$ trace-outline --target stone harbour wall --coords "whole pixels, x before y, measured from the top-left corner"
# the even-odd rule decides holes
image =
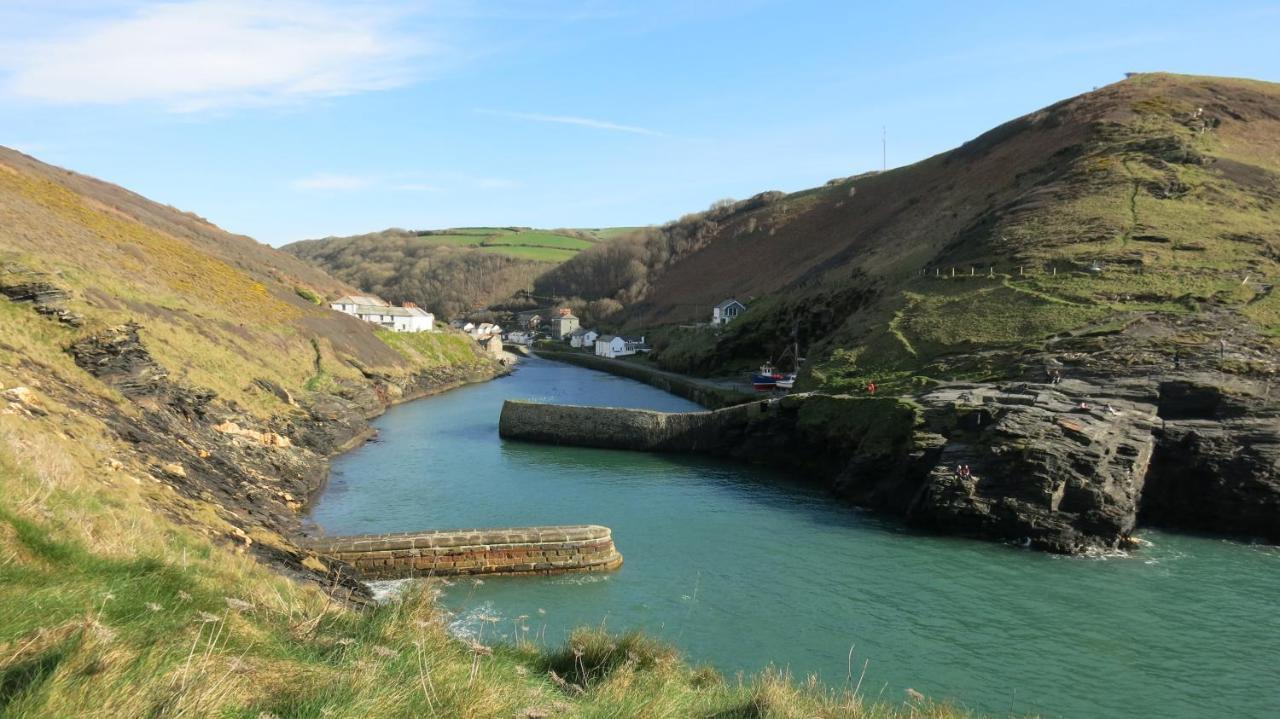
[[[611,571],[621,566],[623,558],[614,545],[610,528],[598,525],[577,525],[512,528],[445,530],[305,539],[302,545],[318,554],[340,560],[355,568],[361,579],[391,579],[416,577],[491,574],[505,575]]]

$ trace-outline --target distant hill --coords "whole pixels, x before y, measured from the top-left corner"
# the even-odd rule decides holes
[[[475,227],[415,231],[396,229],[350,237],[335,237],[291,243],[282,249],[364,289],[398,302],[409,300],[447,317],[499,303],[533,290],[535,278],[582,251],[632,232],[637,228],[558,229],[549,230],[515,227]]]
[[[906,383],[913,377],[951,378],[1018,372],[1036,358],[1070,351],[1068,337],[1104,335],[1112,339],[1085,345],[1114,365],[1144,365],[1232,346],[1245,367],[1271,366],[1280,333],[1280,298],[1272,289],[1280,274],[1280,84],[1238,79],[1142,74],[1015,119],[947,152],[896,170],[834,180],[823,186],[792,194],[766,193],[746,201],[724,204],[608,246],[588,249],[541,278],[539,286],[594,297],[614,296],[629,307],[619,321],[634,328],[708,320],[712,304],[731,296],[750,303],[750,310],[724,334],[675,330],[658,334],[657,360],[674,369],[708,373],[781,356],[797,332],[815,384],[835,389],[857,387],[869,379]]]

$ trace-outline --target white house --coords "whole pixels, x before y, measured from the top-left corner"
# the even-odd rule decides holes
[[[330,303],[330,308],[347,314],[356,314],[357,308],[362,306],[369,307],[389,307],[391,304],[377,297],[356,295],[340,297]]]
[[[453,320],[450,324],[453,328],[461,330],[462,332],[470,334],[475,328],[475,324],[466,320]]]
[[[713,307],[712,324],[717,326],[726,325],[747,309],[745,305],[735,299],[730,298],[723,301]]]
[[[595,351],[595,355],[603,357],[612,358],[627,355],[635,353],[626,351],[626,342],[622,337],[611,335],[600,335],[595,341],[594,345]]]
[[[473,337],[478,340],[485,337],[493,335],[502,335],[502,329],[499,325],[488,322],[483,322],[473,327],[469,332]]]
[[[527,345],[532,343],[533,333],[525,330],[514,330],[506,334],[506,341],[513,344]]]
[[[569,342],[572,347],[579,348],[589,348],[594,347],[596,340],[599,336],[599,333],[593,330],[585,329],[578,329],[569,334]]]
[[[415,332],[432,331],[434,327],[434,315],[419,308],[414,303],[406,302],[402,307],[396,307],[376,297],[362,296],[345,296],[330,303],[331,309],[345,313],[367,322],[400,332]]]
[[[573,331],[579,329],[579,319],[570,312],[569,308],[562,308],[558,313],[551,321],[552,333],[553,338],[560,340],[567,339]]]
[[[625,337],[610,335],[601,335],[594,341],[595,355],[610,358],[633,355],[639,352],[648,352],[649,348],[644,342],[644,337]]]

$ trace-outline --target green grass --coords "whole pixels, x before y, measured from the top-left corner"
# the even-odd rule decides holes
[[[576,255],[577,251],[571,250],[542,247],[514,246],[486,246],[477,248],[481,251],[544,262],[560,263],[566,261]]]
[[[419,332],[415,333],[399,332],[380,328],[374,331],[381,340],[406,357],[427,368],[478,366],[484,362],[477,352],[475,342],[467,335],[452,330],[444,329],[434,332]]]
[[[32,431],[29,420],[0,415],[0,715],[26,719],[59,719],[69,716],[291,718],[332,716],[505,718],[549,715],[583,717],[740,717],[884,719],[961,717],[965,713],[915,698],[903,704],[869,700],[853,687],[828,688],[771,671],[729,681],[711,669],[689,665],[673,647],[641,634],[612,635],[599,630],[577,630],[562,647],[543,648],[523,640],[495,645],[483,634],[464,642],[447,633],[448,616],[435,604],[436,586],[423,582],[398,600],[366,611],[352,611],[328,599],[317,588],[274,575],[256,561],[153,509],[149,496],[166,494],[156,483],[133,483],[123,471],[104,482],[92,451],[57,432]],[[517,635],[529,637],[537,630],[524,627]]]
[[[436,234],[419,235],[420,240],[428,244],[458,247],[471,247],[487,252],[543,262],[562,262],[599,242],[607,241],[631,232],[637,228],[605,228],[574,231],[586,234],[583,238],[549,230],[476,227],[478,228],[452,228]]]
[[[545,247],[575,250],[580,250],[590,247],[595,243],[580,238],[540,231],[529,231],[489,238],[485,242],[485,246],[518,246]]]

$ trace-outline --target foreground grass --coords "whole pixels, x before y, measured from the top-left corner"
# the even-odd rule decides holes
[[[238,549],[214,544],[192,523],[172,521],[183,509],[166,486],[150,478],[95,465],[96,453],[112,447],[84,445],[11,413],[0,418],[0,717],[410,717],[955,717],[958,712],[917,699],[903,705],[870,705],[853,690],[832,691],[773,672],[728,682],[710,669],[690,667],[673,648],[641,635],[614,636],[598,631],[577,631],[563,648],[550,652],[529,644],[490,646],[450,637],[431,585],[422,585],[394,602],[368,611],[349,610],[320,591],[273,574]],[[63,422],[68,434],[92,435],[92,420]]]

